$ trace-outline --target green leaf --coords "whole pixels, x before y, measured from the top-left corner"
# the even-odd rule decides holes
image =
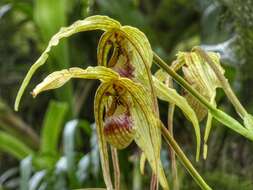
[[[68,0],[56,0],[52,1],[48,0],[36,0],[34,3],[34,20],[38,28],[45,47],[50,39],[62,26],[66,26],[68,17],[67,12],[68,5]],[[50,60],[53,64],[47,65],[49,71],[62,69],[70,67],[69,58],[69,49],[67,41],[65,41],[51,51]],[[57,98],[61,101],[68,102],[71,114],[72,107],[73,95],[73,91],[71,83],[69,84],[65,86],[57,91],[55,91]]]
[[[17,176],[19,172],[19,168],[17,167],[12,167],[14,168],[10,168],[5,171],[2,174],[1,172],[0,179],[0,187],[6,183],[11,183],[13,179],[13,181],[15,181],[15,177]]]
[[[4,132],[1,132],[0,130],[0,151],[2,151],[6,152],[10,154],[16,158],[18,159],[22,159],[29,155],[33,154],[33,151],[22,142],[14,137]]]
[[[86,120],[79,120],[78,127],[84,131],[86,135],[87,134],[89,136],[93,135],[92,134],[92,129],[89,122]]]
[[[51,101],[47,110],[43,124],[41,142],[41,146],[40,151],[45,154],[56,155],[58,154],[58,148],[59,140],[66,114],[68,110],[68,105],[65,103]]]

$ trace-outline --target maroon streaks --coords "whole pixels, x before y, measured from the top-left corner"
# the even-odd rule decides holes
[[[125,148],[133,141],[134,137],[135,131],[133,127],[133,122],[130,115],[126,113],[125,113],[116,116],[116,115],[108,117],[105,118],[104,133],[106,139],[110,144],[116,148],[121,149]]]

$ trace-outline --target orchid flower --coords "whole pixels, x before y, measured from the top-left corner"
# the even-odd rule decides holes
[[[220,64],[220,58],[219,54],[212,52],[207,53],[198,47],[194,47],[191,52],[181,52],[177,54],[177,59],[171,67],[168,67],[164,61],[155,54],[154,58],[154,62],[162,68],[169,74],[186,90],[184,95],[188,102],[195,111],[200,122],[208,114],[204,138],[204,152],[203,156],[206,160],[207,150],[207,142],[209,134],[211,129],[211,125],[213,117],[222,123],[226,126],[240,134],[248,139],[253,140],[253,133],[252,129],[253,123],[253,116],[247,112],[245,108],[243,107],[230,86],[228,81],[224,75],[224,70]],[[215,99],[216,93],[216,88],[221,88],[225,93],[239,115],[243,119],[244,125],[243,127],[239,122],[216,107]],[[182,67],[184,79],[175,72]]]
[[[219,80],[216,75],[212,69],[204,59],[196,52],[179,52],[177,55],[177,61],[174,63],[178,64],[174,66],[177,70],[181,68],[183,72],[185,80],[205,98],[216,108],[215,96],[216,98],[216,88],[223,88]],[[207,143],[212,123],[212,115],[208,109],[204,106],[193,96],[188,92],[184,90],[184,96],[187,100],[187,101],[191,106],[194,110],[197,116],[199,121],[201,121],[208,115],[205,129],[204,142],[204,151],[203,156],[206,160],[207,152],[207,147],[208,149]],[[209,52],[208,55],[214,62],[221,73],[224,74],[224,70],[221,66],[219,62],[220,58],[219,54],[213,52]]]
[[[152,62],[152,51],[149,43],[144,34],[137,29],[129,26],[121,26],[120,23],[106,16],[93,16],[77,22],[68,27],[63,28],[56,34],[51,39],[48,46],[40,57],[30,69],[22,84],[17,96],[15,104],[15,109],[17,110],[22,95],[32,76],[36,70],[46,62],[49,53],[52,47],[57,45],[60,39],[79,32],[99,29],[105,31],[100,40],[98,48],[98,65],[105,65],[92,68],[90,67],[85,70],[78,68],[73,68],[53,73],[47,77],[44,81],[35,88],[32,94],[34,96],[43,91],[57,88],[61,86],[71,78],[77,78],[100,79],[102,82],[96,93],[94,108],[94,112],[99,140],[101,160],[104,178],[106,185],[108,189],[113,189],[109,170],[109,166],[106,142],[117,148],[124,148],[134,140],[144,153],[147,158],[154,173],[158,176],[161,185],[165,190],[169,188],[160,160],[161,136],[158,119],[158,110],[155,93],[153,86],[150,70]],[[114,47],[114,52],[107,66],[106,60],[110,47]],[[102,116],[105,109],[106,113],[105,117]]]
[[[164,189],[168,189],[168,185],[162,167],[159,156],[160,150],[156,152],[156,147],[159,142],[159,128],[153,125],[159,123],[152,109],[152,101],[147,97],[145,88],[141,85],[125,77],[120,77],[120,75],[111,69],[102,66],[90,67],[86,69],[76,68],[72,68],[54,72],[47,77],[39,84],[35,88],[31,94],[35,97],[40,93],[44,91],[59,88],[72,78],[91,79],[99,79],[101,83],[97,90],[94,103],[94,112],[100,149],[101,161],[105,182],[108,189],[113,189],[110,177],[107,147],[107,142],[117,149],[121,149],[125,148],[134,140],[144,153],[149,161],[151,166],[154,171],[158,168],[160,172],[159,176],[161,184]],[[105,111],[105,117],[103,115]]]
[[[157,97],[165,101],[173,103],[181,109],[189,121],[191,121],[195,130],[197,150],[196,159],[198,159],[200,148],[200,136],[198,120],[195,113],[184,97],[180,95],[173,89],[167,87],[163,82],[151,74],[151,69],[153,58],[153,52],[146,36],[139,29],[129,26],[123,26],[117,21],[106,16],[98,16],[89,17],[83,20],[77,21],[68,27],[64,27],[52,37],[47,47],[37,61],[32,65],[25,78],[19,90],[15,103],[15,110],[18,110],[19,104],[22,96],[29,82],[37,69],[44,64],[48,58],[52,47],[57,46],[61,39],[80,32],[95,30],[102,30],[104,32],[100,39],[97,52],[98,66],[94,67],[82,68],[71,68],[53,72],[34,88],[32,94],[35,98],[41,92],[58,88],[63,85],[72,78],[91,79],[99,79],[101,83],[96,92],[94,104],[94,112],[100,152],[101,162],[104,179],[107,189],[114,189],[111,179],[107,143],[117,149],[121,149],[125,148],[133,141],[137,144],[150,164],[153,172],[157,177],[163,189],[170,189],[160,159],[161,141],[161,122],[159,118],[159,111],[157,101]],[[176,145],[177,153],[186,167],[192,167],[172,138],[171,141],[174,147]],[[195,170],[188,169],[193,176],[197,176],[195,180],[203,187],[208,187]],[[110,52],[113,53],[109,58]]]

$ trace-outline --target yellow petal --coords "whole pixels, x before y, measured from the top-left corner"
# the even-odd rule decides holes
[[[213,115],[212,115],[210,111],[208,111],[207,121],[206,122],[204,136],[204,142],[203,157],[205,159],[207,158],[208,146],[207,144],[209,136],[212,126]],[[213,96],[210,101],[212,105],[213,104],[216,108],[215,96],[216,98],[216,93],[214,93]]]
[[[145,164],[146,162],[146,158],[144,153],[141,153],[140,162],[140,170],[142,175],[144,175]]]
[[[111,68],[119,73],[123,77],[131,78],[133,81],[141,83],[146,89],[148,95],[149,94],[153,102],[153,107],[158,116],[158,112],[156,96],[154,90],[151,72],[150,69],[152,64],[153,54],[150,44],[145,34],[136,28],[129,26],[123,26],[119,29],[113,29],[104,33],[100,39],[97,55],[98,60],[98,64]],[[114,53],[108,62],[108,55],[111,49]]]
[[[177,54],[177,58],[178,62],[180,62],[184,63],[182,69],[183,72],[186,80],[203,96],[208,100],[210,101],[211,99],[214,95],[216,91],[216,88],[221,87],[220,83],[214,72],[211,68],[201,56],[196,52],[180,52]],[[200,122],[207,114],[207,109],[201,104],[191,95],[187,92],[185,92],[185,96],[188,102],[194,109],[195,110],[199,120]],[[217,65],[221,72],[224,73],[224,71],[220,65],[219,60],[219,54],[213,53],[214,52],[209,52],[208,54],[211,58]]]
[[[106,102],[107,95],[106,97],[105,94],[111,86],[111,83],[107,82],[109,83],[102,83],[99,87],[96,92],[94,106],[94,112],[96,124],[96,128],[98,137],[99,148],[100,154],[101,164],[104,178],[107,189],[112,190],[113,190],[113,187],[110,174],[109,159],[108,155],[107,144],[105,138],[105,137],[103,134],[103,113]]]
[[[72,78],[93,79],[98,79],[104,82],[109,82],[107,81],[115,80],[119,78],[119,76],[117,73],[110,69],[102,66],[99,66],[95,67],[88,67],[87,69],[75,68],[65,69],[61,71],[58,71],[54,72],[45,78],[41,83],[36,86],[32,93],[33,96],[35,97],[40,93],[44,91],[58,88],[62,86]]]

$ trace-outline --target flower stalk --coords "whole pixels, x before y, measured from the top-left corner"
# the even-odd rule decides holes
[[[180,161],[188,171],[193,178],[198,184],[201,188],[203,190],[212,190],[212,189],[204,180],[193,166],[181,149],[176,142],[166,127],[161,123],[161,128],[162,134],[165,140],[174,150],[176,154]]]

